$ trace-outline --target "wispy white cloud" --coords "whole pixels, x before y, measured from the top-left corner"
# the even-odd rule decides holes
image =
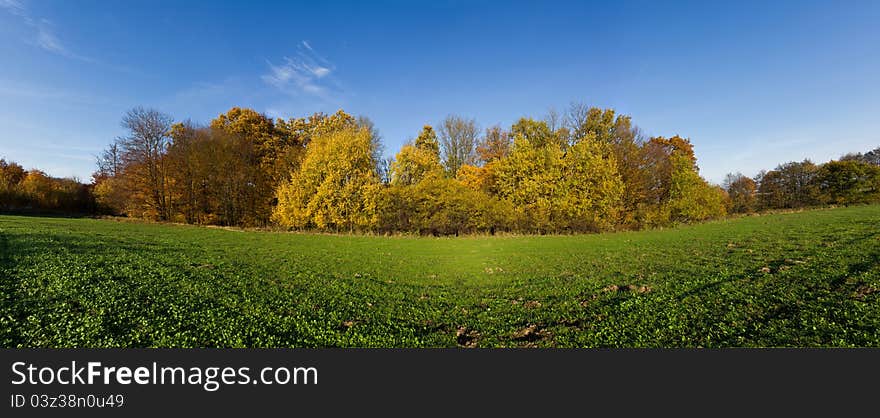
[[[75,53],[66,47],[54,30],[52,23],[48,19],[35,18],[30,14],[22,2],[15,0],[0,0],[0,8],[5,9],[11,14],[18,17],[33,33],[33,38],[27,42],[46,51],[69,58],[87,62],[96,62],[92,59]]]
[[[39,23],[34,25],[37,32],[36,37],[33,43],[37,46],[49,52],[70,58],[79,59],[86,61],[91,61],[91,60],[73,53],[67,48],[65,46],[53,30],[51,22],[45,19],[41,19]]]
[[[44,26],[40,26],[38,32],[36,42],[38,46],[48,51],[58,53],[63,55],[68,52],[60,42],[56,35],[49,30]]]
[[[0,0],[0,8],[8,10],[11,14],[22,17],[26,17],[26,11],[24,5],[20,1],[16,0]]]
[[[329,98],[332,94],[340,92],[339,85],[333,78],[333,74],[336,68],[331,62],[319,55],[307,41],[302,41],[298,47],[296,55],[292,57],[284,57],[282,63],[276,64],[267,60],[269,72],[261,77],[263,81],[286,94],[294,95],[307,94],[324,98]]]
[[[232,106],[245,106],[264,111],[269,117],[282,118],[295,114],[313,112],[317,109],[335,110],[346,104],[346,98],[350,95],[337,78],[336,66],[331,62],[317,53],[314,47],[305,40],[295,44],[294,54],[274,60],[266,60],[267,66],[261,75],[232,76],[220,81],[196,82],[170,96],[161,104],[161,108],[172,112],[179,111],[196,118],[215,117],[218,112],[222,112]]]

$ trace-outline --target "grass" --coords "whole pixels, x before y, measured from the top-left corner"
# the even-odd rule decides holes
[[[578,347],[880,346],[880,205],[741,218],[667,230],[593,235],[439,238],[344,236],[239,231],[90,219],[0,216],[0,343],[5,347]]]

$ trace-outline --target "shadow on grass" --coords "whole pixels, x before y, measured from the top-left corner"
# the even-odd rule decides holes
[[[64,211],[39,210],[23,209],[0,209],[0,215],[19,216],[27,217],[48,218],[77,219],[75,218],[100,218],[101,215],[93,213],[66,212]]]

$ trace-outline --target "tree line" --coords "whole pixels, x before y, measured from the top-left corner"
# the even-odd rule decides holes
[[[0,159],[0,211],[18,211],[56,213],[75,213],[84,214],[95,213],[97,208],[90,184],[83,184],[79,180],[71,178],[55,178],[38,169],[27,170],[16,162]]]
[[[847,154],[836,160],[818,165],[809,160],[782,164],[769,171],[762,171],[753,179],[739,173],[726,175],[724,186],[728,194],[728,205],[732,212],[741,213],[749,213],[772,209],[792,209],[823,205],[844,205],[880,202],[880,147],[864,154]]]
[[[691,142],[683,137],[646,137],[627,115],[576,103],[562,114],[552,112],[542,119],[522,118],[509,127],[492,126],[482,130],[475,120],[451,114],[435,126],[426,125],[391,158],[384,159],[380,135],[369,118],[352,116],[341,110],[333,114],[317,113],[303,118],[273,119],[251,109],[233,108],[203,126],[191,121],[177,122],[159,111],[137,107],[126,113],[121,122],[128,135],[115,139],[99,157],[92,184],[65,189],[58,178],[57,192],[34,192],[30,172],[15,175],[4,161],[0,175],[0,198],[39,199],[42,205],[81,205],[78,209],[164,221],[233,226],[277,226],[300,230],[402,232],[439,235],[508,231],[528,233],[563,233],[645,228],[719,218],[728,214],[832,204],[880,202],[880,149],[817,165],[809,161],[787,163],[753,178],[730,173],[720,187],[701,178]]]

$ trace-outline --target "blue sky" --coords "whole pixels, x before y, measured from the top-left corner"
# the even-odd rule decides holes
[[[521,116],[543,117],[551,107],[563,111],[573,100],[626,113],[649,135],[683,135],[693,141],[703,176],[718,183],[728,171],[753,174],[786,161],[810,158],[821,163],[851,151],[867,151],[880,145],[880,1],[671,2],[386,2],[56,1],[0,0],[0,156],[61,176],[77,176],[86,181],[94,168],[94,156],[113,138],[124,133],[118,124],[125,110],[137,105],[153,107],[182,119],[206,122],[233,106],[250,107],[274,117],[290,117],[338,110],[369,116],[380,130],[389,156],[426,123],[435,124],[451,112],[476,118],[480,126],[509,125]]]

